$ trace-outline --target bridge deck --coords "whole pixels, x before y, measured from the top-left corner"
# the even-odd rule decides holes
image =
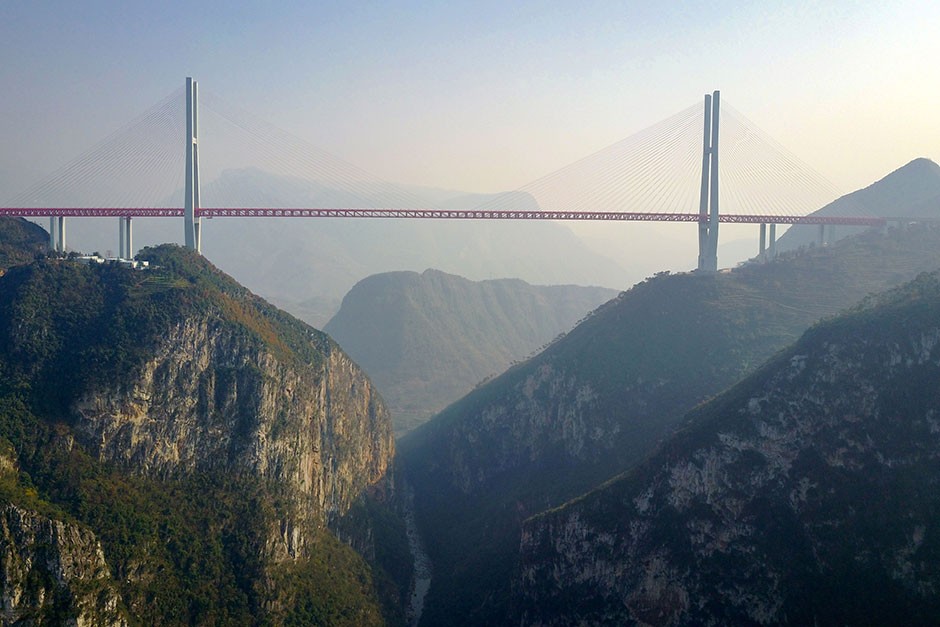
[[[532,210],[519,211],[507,210],[484,210],[400,209],[316,208],[202,208],[196,211],[197,217],[294,217],[317,218],[377,218],[523,220],[639,221],[644,222],[694,222],[707,221],[708,217],[697,213],[598,212],[594,211],[581,212]],[[183,217],[184,210],[180,208],[89,208],[60,207],[56,208],[0,208],[0,215],[29,217]],[[751,214],[719,214],[719,222],[723,223],[836,225],[883,226],[889,221],[920,220],[917,218],[890,218],[851,216],[791,216]]]

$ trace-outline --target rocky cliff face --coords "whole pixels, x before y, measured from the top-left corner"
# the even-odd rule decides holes
[[[134,377],[87,391],[73,405],[78,439],[101,461],[117,463],[134,473],[163,478],[181,474],[218,471],[264,479],[289,498],[292,506],[279,526],[279,538],[271,547],[280,556],[304,555],[304,526],[332,520],[346,512],[366,488],[385,477],[393,448],[385,406],[357,366],[329,340],[315,337],[324,356],[320,363],[302,366],[286,362],[260,340],[221,320],[209,316],[200,318],[189,317],[172,327]]]
[[[713,276],[677,275],[654,277],[598,309],[596,313],[543,353],[474,391],[399,441],[399,456],[416,492],[417,514],[436,568],[426,607],[429,624],[469,624],[505,620],[505,604],[522,520],[583,493],[644,459],[677,425],[687,411],[732,384],[793,341],[814,321],[850,306],[872,291],[884,289],[939,265],[940,230],[924,229],[873,233],[763,265],[753,264]],[[478,598],[491,599],[491,605],[479,605]]]
[[[42,623],[82,626],[87,625],[125,626],[128,622],[118,610],[120,600],[99,542],[89,530],[10,505],[0,507],[0,618],[3,624]]]
[[[488,483],[506,472],[564,460],[581,466],[600,465],[597,476],[601,481],[644,456],[686,410],[731,384],[795,339],[816,320],[851,306],[870,293],[894,286],[940,264],[934,248],[940,241],[940,231],[924,227],[915,231],[893,231],[887,234],[871,233],[823,250],[792,255],[768,265],[754,264],[714,276],[688,274],[653,277],[603,306],[556,344],[445,409],[434,421],[402,439],[399,446],[406,462],[445,478],[465,493],[488,488]]]
[[[83,582],[89,577],[106,581],[111,572],[118,596],[97,595],[107,611],[112,599],[122,599],[118,615],[143,623],[243,624],[269,622],[374,625],[383,621],[370,567],[332,532],[367,493],[380,493],[391,485],[388,471],[393,452],[392,428],[384,405],[365,375],[328,337],[256,298],[202,258],[174,246],[147,251],[153,270],[136,271],[114,265],[84,266],[69,260],[45,260],[11,269],[0,280],[0,445],[21,468],[11,479],[0,476],[0,502],[19,511],[57,512],[79,524],[45,523],[23,514],[7,521],[10,563],[53,563],[46,553],[51,538],[66,538],[59,560],[80,569],[64,576],[56,565],[38,589],[30,569],[24,594],[16,567],[0,586],[0,593],[21,599],[16,607],[24,616],[45,611],[44,598],[53,593],[62,597],[60,580],[81,580],[77,594],[92,589]],[[365,546],[386,529],[367,516],[364,537],[346,534],[348,545]],[[391,598],[405,582],[381,580]],[[367,558],[382,561],[374,548]]]
[[[99,541],[91,531],[74,523],[67,523],[37,512],[10,504],[0,505],[0,624],[54,623],[79,626],[92,625],[122,627],[128,624],[119,609],[121,600]],[[19,469],[10,451],[4,451],[0,456],[0,483],[15,482]]]
[[[812,329],[797,345],[721,397],[691,415],[689,426],[634,472],[562,508],[536,517],[525,523],[514,597],[517,620],[526,625],[599,624],[697,625],[718,624],[930,624],[938,614],[940,535],[940,421],[936,410],[940,387],[940,275],[926,275],[875,304]]]

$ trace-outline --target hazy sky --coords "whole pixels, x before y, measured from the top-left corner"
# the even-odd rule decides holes
[[[476,191],[512,190],[680,111],[714,90],[774,138],[846,192],[869,183],[918,156],[940,159],[940,4],[934,1],[812,2],[687,2],[559,2],[393,2],[83,1],[1,0],[0,7],[0,127],[3,139],[0,155],[0,196],[7,197],[83,151],[184,83],[187,74],[198,78],[201,87],[389,181]]]

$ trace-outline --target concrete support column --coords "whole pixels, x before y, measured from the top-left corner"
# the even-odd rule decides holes
[[[767,225],[764,223],[760,223],[759,240],[759,258],[763,261],[765,257],[766,245],[766,229]]]
[[[198,220],[197,215],[200,202],[200,196],[198,146],[198,99],[197,82],[190,77],[186,78],[186,137],[185,146],[186,152],[184,206],[184,240],[185,246],[198,252],[201,248],[198,234]]]
[[[708,235],[709,229],[708,218],[709,182],[711,119],[711,95],[707,94],[704,97],[704,119],[703,148],[699,216],[699,242],[698,269],[702,271],[706,270],[706,262],[708,251]]]
[[[819,247],[825,245],[825,227],[824,223],[819,225],[817,243]]]
[[[720,91],[715,91],[711,96],[705,95],[705,116],[703,146],[703,158],[699,222],[699,259],[698,270],[706,272],[716,272],[718,265],[717,257],[719,218],[719,129]]]
[[[50,217],[49,232],[49,250],[54,253],[57,249],[56,226],[56,219],[55,215]]]
[[[777,254],[776,247],[776,237],[775,233],[776,229],[776,224],[772,223],[769,230],[769,248],[768,255],[771,260],[775,259]]]
[[[57,243],[56,250],[60,252],[65,252],[66,247],[65,226],[65,216],[59,216],[56,218],[58,223],[57,236]]]
[[[117,255],[119,259],[124,258],[125,252],[125,235],[124,218],[119,216],[119,240],[118,255]]]
[[[126,254],[126,259],[133,259],[134,254],[132,234],[132,219],[130,215],[125,218],[126,232],[125,236]]]
[[[720,92],[716,90],[712,96],[712,120],[710,182],[709,241],[709,252],[708,269],[714,273],[718,268],[717,251],[718,247],[719,215],[719,128],[720,106]]]

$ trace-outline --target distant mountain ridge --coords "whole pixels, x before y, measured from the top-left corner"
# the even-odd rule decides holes
[[[361,279],[346,296],[339,311],[323,329],[366,371],[388,403],[397,432],[402,432],[420,423],[467,392],[484,379],[499,374],[517,360],[522,360],[567,330],[597,306],[618,294],[607,288],[571,286],[535,286],[518,279],[497,279],[476,282],[430,268],[419,274],[415,272],[386,272]]]
[[[940,166],[926,158],[917,158],[867,187],[847,194],[811,214],[821,216],[925,217],[940,218]],[[819,226],[796,225],[792,227],[778,239],[777,246],[780,252],[814,244],[818,240]],[[834,238],[839,239],[859,232],[866,227],[836,226]]]
[[[474,280],[515,277],[537,284],[601,285],[619,290],[629,285],[619,264],[591,250],[567,226],[549,221],[528,221],[293,218],[276,219],[226,218],[203,221],[203,252],[214,263],[250,289],[320,329],[339,309],[342,298],[357,281],[376,273],[398,270],[422,271],[430,266]],[[218,180],[204,184],[203,205],[243,205],[291,207],[328,206],[362,206],[363,199],[308,181],[249,168],[225,171]],[[69,221],[68,241],[74,249],[104,251],[116,249],[117,227],[115,219],[86,219]],[[138,219],[134,221],[136,246],[182,241],[182,222],[166,219]],[[484,203],[495,195],[432,190],[435,208],[469,209]],[[517,192],[519,209],[538,207],[532,196]],[[420,189],[415,187],[415,202],[419,202]]]
[[[940,389],[940,273],[933,272],[809,330],[801,340],[750,377],[690,415],[687,425],[638,468],[561,508],[525,521],[522,537],[522,556],[513,587],[514,624],[644,624],[667,625],[744,624],[875,624],[934,625],[940,613],[940,422],[936,413]]]

